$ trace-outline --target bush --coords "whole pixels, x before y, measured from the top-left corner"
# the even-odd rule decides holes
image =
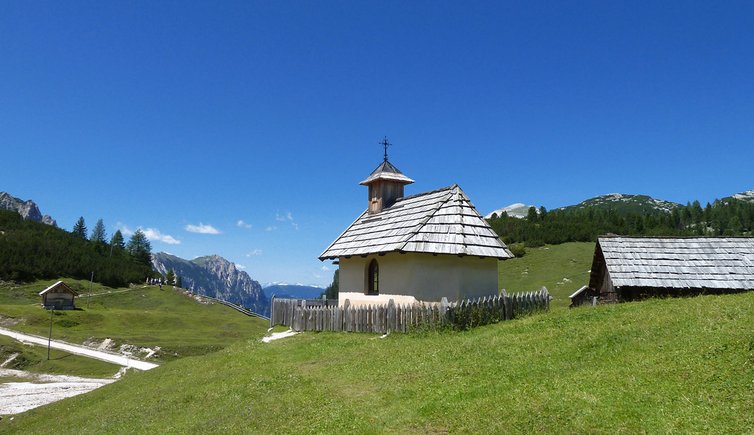
[[[508,246],[510,251],[515,257],[519,258],[524,256],[526,252],[524,243],[513,243]]]
[[[536,239],[532,240],[529,240],[525,242],[525,246],[530,248],[534,248],[544,246],[545,244],[542,240]]]

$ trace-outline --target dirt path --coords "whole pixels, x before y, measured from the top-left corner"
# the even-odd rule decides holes
[[[142,361],[118,354],[89,348],[84,346],[72,344],[60,341],[52,340],[50,344],[52,348],[62,350],[74,354],[97,359],[127,367],[131,367],[140,370],[149,370],[159,366],[156,364]],[[43,337],[21,333],[0,327],[0,335],[6,335],[19,341],[47,347],[48,339]]]
[[[0,384],[0,415],[8,415],[15,414],[73,396],[85,393],[115,381],[117,379],[93,379],[62,375],[36,374],[18,370],[6,369],[0,369],[0,376],[7,376],[24,379],[28,379],[28,382],[11,382]]]

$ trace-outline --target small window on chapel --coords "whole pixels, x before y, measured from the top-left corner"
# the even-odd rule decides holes
[[[378,263],[376,259],[372,259],[368,267],[367,286],[367,290],[366,294],[371,295],[379,295],[379,268]]]

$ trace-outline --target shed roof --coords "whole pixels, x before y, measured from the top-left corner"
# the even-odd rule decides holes
[[[378,213],[370,214],[365,211],[319,256],[320,260],[349,256],[391,252],[409,252],[439,254],[464,255],[505,259],[513,256],[489,225],[479,214],[459,186],[454,185],[442,189],[398,199],[393,205]]]
[[[57,281],[57,282],[48,287],[40,292],[39,295],[41,296],[55,289],[61,288],[60,289],[68,292],[73,294],[73,295],[78,297],[79,293],[72,289],[66,284],[62,281]]]
[[[600,237],[598,241],[597,252],[601,251],[610,277],[615,287],[629,286],[634,287],[716,289],[754,289],[754,237],[736,237],[722,238],[714,237],[678,238],[624,237]]]
[[[368,185],[377,180],[388,180],[398,182],[402,184],[410,184],[415,181],[406,176],[386,159],[365,179],[359,183],[362,185]]]

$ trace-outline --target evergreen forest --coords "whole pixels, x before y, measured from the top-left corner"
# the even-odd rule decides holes
[[[52,226],[36,222],[23,220],[20,214],[13,211],[0,210],[0,279],[26,282],[38,279],[52,279],[60,277],[66,277],[89,280],[94,272],[94,281],[113,287],[124,286],[134,282],[143,282],[147,277],[152,275],[151,258],[151,246],[142,232],[137,230],[126,244],[119,230],[114,234],[109,243],[105,240],[104,227],[99,220],[89,239],[86,235],[86,228],[82,217],[76,224],[72,233]]]
[[[487,221],[506,244],[523,244],[528,247],[536,247],[545,244],[558,244],[568,242],[586,242],[595,241],[598,236],[609,234],[632,236],[728,236],[751,235],[754,218],[754,203],[728,198],[703,206],[697,201],[676,207],[669,213],[661,210],[653,212],[629,211],[618,211],[609,207],[591,207],[581,208],[571,207],[549,211],[541,207],[538,211],[533,207],[529,209],[528,216],[523,219],[506,216],[493,216]]]

